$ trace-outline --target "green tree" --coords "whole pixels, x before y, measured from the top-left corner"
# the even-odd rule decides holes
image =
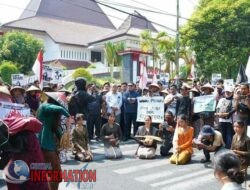
[[[1,61],[5,60],[14,62],[16,65],[20,70],[20,72],[26,74],[31,71],[31,69],[36,59],[37,54],[42,47],[43,49],[43,44],[41,40],[36,39],[35,37],[30,34],[29,34],[22,32],[9,32],[5,34],[4,34],[2,38],[0,38],[0,61]]]
[[[153,35],[150,30],[146,30],[142,32],[140,36],[140,42],[141,50],[144,52],[150,52],[152,53],[153,61],[153,66],[155,69],[155,62],[160,58],[159,55],[158,46],[159,42],[159,38],[164,36],[167,33],[159,33],[155,38]]]
[[[87,69],[81,68],[79,68],[75,70],[72,74],[73,79],[75,79],[79,77],[82,77],[87,78],[85,79],[89,82],[92,81],[93,77],[89,72],[90,71],[85,70]]]
[[[159,32],[154,38],[152,34],[149,30],[146,30],[141,33],[141,40],[140,42],[142,51],[147,52],[152,52],[153,54],[153,59],[155,63],[159,58],[162,58],[161,63],[165,63],[166,65],[165,72],[171,73],[170,72],[170,64],[171,62],[176,64],[175,61],[176,51],[175,46],[176,40],[173,38],[169,37],[169,35],[165,32]],[[181,43],[180,46],[180,52],[179,56],[184,60],[187,66],[187,71],[185,72],[190,72],[191,68],[191,64],[193,63],[193,55],[192,51]]]
[[[10,61],[3,61],[0,66],[0,71],[2,79],[9,84],[11,84],[11,74],[18,74],[19,72],[18,67],[17,69],[16,64]]]
[[[210,78],[212,73],[222,73],[223,77],[231,78],[236,76],[239,66],[242,63],[246,65],[250,50],[250,27],[249,23],[250,17],[250,0],[201,0],[200,5],[194,13],[188,23],[181,31],[181,36],[184,43],[193,50],[195,51],[196,57],[196,61],[199,75],[203,74],[205,78]]]
[[[110,68],[111,78],[113,78],[113,70],[114,66],[118,66],[120,67],[120,71],[122,74],[121,70],[121,66],[122,58],[120,55],[118,55],[119,52],[124,50],[125,48],[124,43],[117,43],[117,44],[110,42],[106,42],[105,45],[104,49],[105,55],[106,60]]]

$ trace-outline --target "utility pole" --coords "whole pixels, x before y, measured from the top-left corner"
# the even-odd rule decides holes
[[[176,67],[176,74],[179,78],[179,0],[177,0],[177,12],[176,16],[177,14],[176,20],[177,18],[176,23],[176,53],[175,57]]]

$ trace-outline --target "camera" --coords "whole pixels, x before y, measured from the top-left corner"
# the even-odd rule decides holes
[[[168,123],[165,121],[164,121],[162,125],[163,129],[165,129],[169,127]]]

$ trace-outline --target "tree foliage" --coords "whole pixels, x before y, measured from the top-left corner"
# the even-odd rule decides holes
[[[156,61],[161,58],[163,62],[166,65],[165,72],[170,73],[170,62],[175,63],[176,61],[176,40],[173,38],[169,37],[169,35],[165,32],[159,32],[154,38],[152,34],[149,30],[146,30],[141,33],[140,38],[140,43],[142,51],[147,52],[152,52],[154,61]],[[183,59],[185,62],[187,66],[185,72],[190,73],[191,67],[191,65],[194,61],[193,56],[193,52],[187,47],[183,45],[185,44],[180,44],[179,57]]]
[[[121,68],[122,57],[118,54],[119,52],[124,50],[125,48],[125,47],[124,43],[116,43],[108,42],[106,43],[105,44],[104,50],[105,54],[105,57],[107,62],[110,67],[111,78],[113,78],[113,70],[114,66],[119,66]]]
[[[11,84],[11,74],[18,74],[19,72],[18,68],[15,66],[17,65],[10,61],[3,61],[0,66],[0,70],[1,76],[4,82],[9,83],[7,84]]]
[[[77,77],[82,77],[87,78],[85,79],[89,82],[92,81],[93,76],[89,73],[90,72],[83,68],[79,68],[75,70],[72,75],[74,79],[79,78]]]
[[[187,24],[181,31],[183,42],[193,50],[196,52],[196,60],[198,72],[208,78],[213,73],[222,73],[223,77],[231,78],[236,76],[239,66],[242,63],[246,65],[250,50],[250,27],[249,23],[250,17],[250,0],[201,0],[200,5],[194,13]]]
[[[18,32],[9,32],[5,34],[4,34],[2,38],[0,38],[0,61],[1,61],[5,60],[14,62],[18,68],[19,68],[21,73],[27,74],[31,69],[36,59],[37,54],[40,49],[43,48],[43,43],[30,34],[24,33],[25,32],[20,32],[16,31]]]

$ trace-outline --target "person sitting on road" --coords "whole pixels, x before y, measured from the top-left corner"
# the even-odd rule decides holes
[[[173,148],[175,153],[171,156],[170,161],[170,163],[175,164],[185,164],[191,160],[191,156],[193,152],[192,146],[192,142],[194,131],[194,130],[192,127],[188,126],[188,119],[186,115],[179,115],[177,118],[177,124],[174,135],[173,142]]]
[[[101,133],[101,139],[103,140],[104,144],[105,157],[108,159],[117,159],[122,157],[122,153],[119,146],[119,142],[122,137],[122,133],[119,124],[115,123],[115,119],[116,117],[114,113],[108,113],[108,122],[102,126]]]
[[[200,135],[199,133],[198,139],[196,139],[193,141],[196,146],[197,144],[198,149],[203,149],[203,152],[205,156],[205,158],[201,159],[201,161],[199,162],[203,163],[210,162],[210,152],[216,152],[220,150],[220,149],[224,147],[224,142],[222,136],[222,134],[218,131],[214,130],[210,125],[204,125],[201,130]]]
[[[93,156],[91,152],[90,147],[88,143],[88,133],[86,125],[84,123],[84,115],[79,113],[77,114],[76,115],[76,128],[73,129],[72,135],[73,151],[74,156],[75,154],[75,159],[81,161],[91,161],[93,160]]]
[[[164,139],[164,143],[162,144],[160,148],[160,152],[161,156],[165,156],[169,155],[169,152],[170,150],[173,146],[172,142],[173,140],[174,133],[176,125],[176,122],[174,121],[174,117],[172,112],[171,111],[167,111],[165,114],[165,119],[163,123],[159,124],[159,130],[163,129],[162,130],[162,138]]]
[[[137,156],[141,159],[151,159],[155,158],[155,154],[157,146],[157,141],[151,138],[146,138],[143,140],[139,141],[139,146],[136,152],[136,156]],[[146,116],[145,119],[145,124],[144,126],[140,126],[137,131],[136,136],[145,136],[149,135],[154,136],[158,136],[158,129],[152,126],[152,117],[150,116]]]
[[[223,184],[223,186],[220,190],[243,190],[243,189],[240,184],[244,183],[244,174],[240,169],[240,161],[238,157],[234,153],[230,151],[225,149],[224,151],[220,151],[215,154],[214,163],[214,174],[215,178]]]

